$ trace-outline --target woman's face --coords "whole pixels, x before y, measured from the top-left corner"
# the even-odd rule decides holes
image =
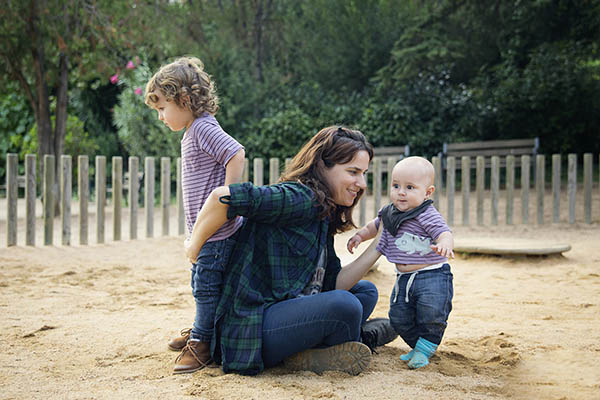
[[[362,150],[357,152],[353,159],[349,162],[344,164],[337,164],[330,168],[326,168],[324,172],[325,179],[333,198],[335,204],[343,206],[352,206],[360,190],[366,188],[366,174],[370,160],[367,151]]]

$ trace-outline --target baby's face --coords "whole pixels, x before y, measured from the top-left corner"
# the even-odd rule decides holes
[[[392,179],[390,191],[391,201],[398,210],[403,211],[407,211],[415,208],[422,204],[425,199],[429,196],[432,185],[430,184],[431,180],[428,176],[417,169],[413,168],[395,168],[392,174]]]

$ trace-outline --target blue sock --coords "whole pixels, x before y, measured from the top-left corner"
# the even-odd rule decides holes
[[[411,351],[406,354],[401,355],[400,358],[401,360],[406,361],[410,361],[412,358],[415,352],[414,348],[413,350],[412,348]]]
[[[411,359],[408,363],[408,368],[415,369],[423,367],[429,364],[429,359],[438,347],[439,346],[421,337],[418,340],[416,345],[415,345],[413,357]]]

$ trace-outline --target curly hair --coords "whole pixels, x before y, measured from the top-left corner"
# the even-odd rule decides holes
[[[193,57],[181,57],[169,64],[162,66],[147,83],[145,91],[145,102],[149,107],[154,107],[158,100],[156,92],[160,91],[167,101],[172,101],[178,106],[192,111],[194,117],[199,117],[205,112],[215,115],[219,108],[215,85],[211,78],[204,70],[204,65],[200,59]]]
[[[312,189],[321,208],[321,218],[330,217],[331,221],[330,230],[334,234],[343,232],[356,227],[352,219],[352,212],[365,190],[360,190],[351,206],[343,206],[335,204],[324,174],[325,168],[330,168],[336,165],[350,162],[359,151],[366,151],[371,161],[373,157],[373,148],[360,131],[338,126],[330,126],[321,130],[303,146],[299,152],[291,161],[279,179],[280,182],[289,181],[297,181],[304,184]]]

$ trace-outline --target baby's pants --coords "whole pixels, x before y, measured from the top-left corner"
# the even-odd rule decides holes
[[[453,288],[453,278],[449,264],[445,264],[441,267],[434,270],[416,271],[413,280],[408,289],[408,297],[406,290],[412,273],[403,274],[398,277],[399,280],[392,293],[390,304],[389,317],[391,324],[396,331],[411,348],[415,347],[417,340],[421,337],[435,344],[440,343],[447,325],[447,319],[452,308]]]

